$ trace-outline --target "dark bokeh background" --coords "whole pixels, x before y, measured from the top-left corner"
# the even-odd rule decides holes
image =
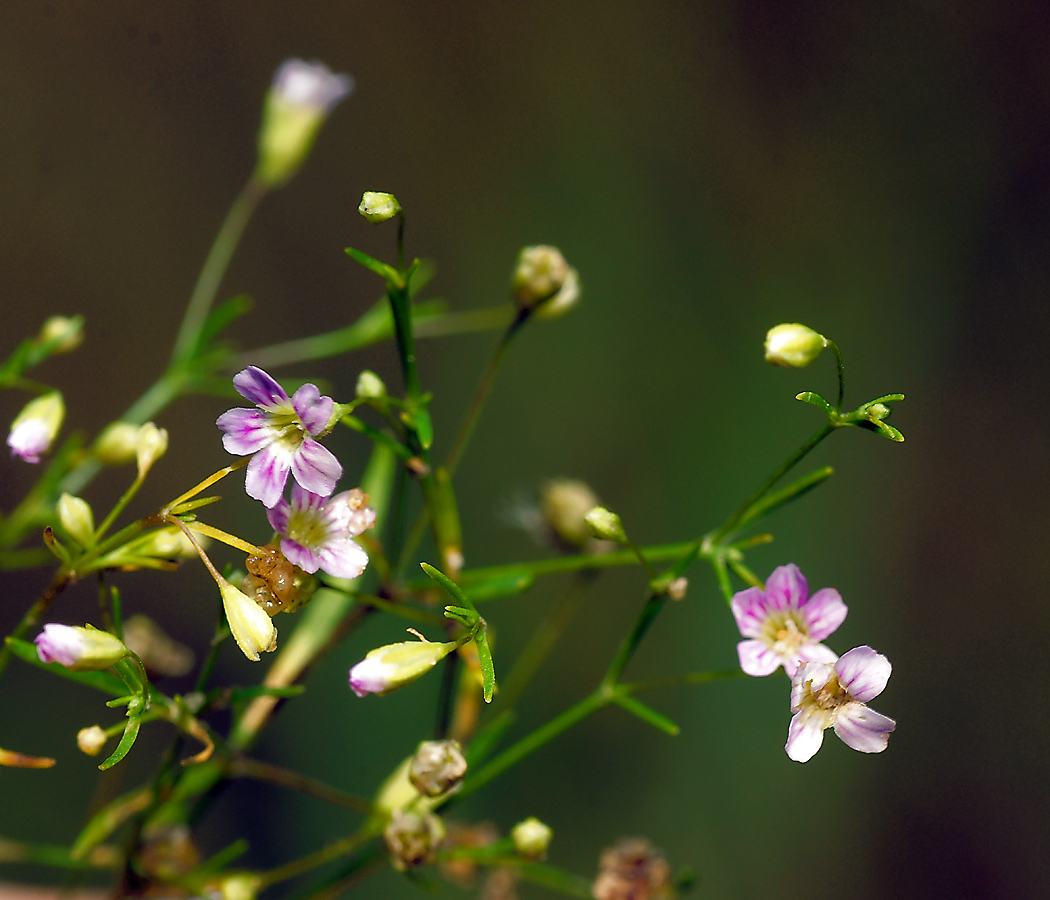
[[[782,678],[671,691],[650,700],[683,726],[671,740],[609,710],[535,756],[459,810],[506,827],[532,813],[554,825],[553,863],[590,873],[601,848],[621,834],[647,834],[677,864],[695,867],[700,898],[1018,898],[1048,894],[1047,653],[1047,470],[1050,35],[1041,4],[568,2],[84,3],[26,1],[0,10],[0,293],[3,355],[53,312],[87,315],[87,344],[38,372],[66,392],[70,426],[92,429],[119,415],[160,371],[197,270],[228,205],[252,167],[260,101],[275,67],[289,55],[317,58],[356,77],[359,89],[328,123],[304,172],[260,208],[221,293],[249,292],[257,306],[235,336],[247,348],[348,323],[378,296],[376,281],[341,254],[347,243],[388,255],[391,236],[356,216],[362,190],[394,190],[409,214],[409,251],[438,261],[433,291],[461,310],[500,302],[519,245],[556,243],[583,274],[585,302],[567,319],[530,328],[514,349],[458,479],[469,565],[485,565],[538,552],[500,518],[517,495],[553,475],[585,477],[644,544],[687,538],[709,528],[818,424],[816,412],[790,400],[800,389],[834,391],[830,360],[802,372],[773,370],[761,363],[761,336],[777,321],[803,321],[838,340],[846,355],[851,402],[898,389],[909,394],[892,419],[909,440],[897,446],[860,432],[835,435],[813,458],[838,470],[830,485],[770,522],[778,541],[749,557],[759,573],[795,560],[817,586],[836,585],[852,609],[835,649],[870,643],[892,658],[895,676],[875,707],[900,721],[887,753],[866,758],[832,739],[805,767],[786,759],[787,693]],[[96,700],[12,666],[0,697],[0,745],[59,758],[50,772],[0,771],[0,836],[68,841],[90,807],[134,785],[169,734],[156,726],[93,795],[93,763],[74,748],[76,729],[113,716]],[[344,671],[371,646],[398,638],[399,623],[375,619],[317,671],[258,752],[364,794],[429,730],[434,678],[381,701],[350,696]],[[640,602],[643,579],[632,572],[605,576],[524,706],[521,729],[540,722],[589,689]],[[210,853],[250,828],[250,865],[273,866],[348,831],[354,818],[277,790],[240,785],[204,826]],[[708,572],[697,567],[687,601],[669,608],[635,664],[639,675],[734,665],[736,632]],[[180,401],[158,418],[171,431],[172,448],[143,492],[143,511],[226,461],[212,422],[224,403],[199,397]],[[193,566],[175,577],[140,575],[121,580],[128,608],[149,610],[177,638],[202,647],[214,616],[214,587]],[[486,334],[423,344],[422,365],[444,447],[495,338]],[[506,660],[559,589],[549,583],[489,609]],[[350,359],[285,369],[280,375],[326,378],[343,399],[363,366],[398,380],[389,345]],[[257,507],[232,489],[216,520],[259,540],[267,535]],[[47,576],[7,577],[0,618],[8,628]],[[55,607],[54,618],[80,622],[92,614],[92,588],[84,584]],[[24,465],[4,461],[0,480],[5,508],[29,480]],[[361,441],[334,436],[352,482],[366,458]],[[98,509],[121,489],[120,476],[107,473],[86,494]],[[221,661],[225,679],[258,677],[232,649]],[[416,896],[391,874],[370,895]],[[3,421],[15,416],[22,397],[0,397]],[[51,878],[41,870],[5,869],[0,877]]]

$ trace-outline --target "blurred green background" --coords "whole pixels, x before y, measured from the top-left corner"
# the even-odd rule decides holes
[[[0,8],[0,253],[1,355],[53,313],[86,315],[87,343],[37,373],[66,392],[69,426],[92,430],[119,415],[160,372],[201,261],[229,204],[252,168],[260,104],[275,67],[289,55],[318,60],[356,77],[357,91],[328,122],[304,171],[261,206],[220,294],[250,293],[256,309],[234,334],[243,349],[342,326],[379,297],[377,281],[342,255],[347,244],[389,257],[393,238],[355,213],[362,190],[393,190],[409,213],[408,250],[439,264],[430,293],[463,310],[501,302],[518,247],[553,242],[582,273],[584,303],[566,319],[530,326],[513,349],[457,480],[470,567],[539,555],[528,537],[503,524],[517,497],[553,475],[586,478],[641,544],[685,539],[712,527],[820,422],[817,412],[791,400],[799,390],[835,391],[831,360],[802,371],[770,369],[760,359],[764,330],[780,321],[803,321],[835,339],[846,354],[849,404],[897,389],[909,395],[891,419],[909,439],[899,446],[856,431],[834,435],[812,460],[837,467],[833,481],[768,522],[778,540],[748,557],[759,575],[794,560],[816,587],[837,586],[852,611],[833,647],[870,643],[893,660],[894,676],[874,707],[899,721],[886,754],[863,757],[833,739],[804,767],[785,757],[788,693],[782,677],[672,690],[648,698],[683,727],[672,740],[613,709],[599,714],[464,804],[457,815],[509,826],[533,814],[555,827],[552,863],[589,875],[601,849],[623,834],[643,834],[700,877],[694,896],[706,898],[1018,898],[1050,893],[1048,787],[1047,538],[1047,290],[1050,279],[1050,30],[1041,4],[761,2],[515,2],[85,3],[27,0]],[[68,842],[92,806],[136,784],[170,733],[157,725],[98,788],[72,738],[79,727],[116,719],[99,700],[13,665],[0,692],[0,745],[59,758],[50,772],[0,770],[0,836]],[[403,624],[377,617],[310,676],[307,696],[286,708],[258,754],[366,795],[431,727],[436,677],[384,699],[357,700],[345,687],[345,670],[372,646],[399,638]],[[644,579],[634,570],[604,575],[524,706],[519,735],[588,692],[641,603]],[[279,790],[239,783],[203,826],[208,853],[249,830],[249,865],[274,866],[348,832],[357,818]],[[630,672],[642,676],[735,664],[736,631],[709,571],[696,566],[686,602],[668,607]],[[172,446],[136,503],[142,513],[227,461],[212,421],[227,403],[192,397],[162,413]],[[201,568],[120,578],[126,608],[150,612],[179,640],[203,648],[214,618],[215,589]],[[439,451],[448,441],[496,337],[490,333],[422,344],[422,379],[434,391]],[[563,585],[555,580],[488,607],[504,667]],[[352,358],[281,369],[278,376],[324,378],[344,400],[364,366],[399,383],[390,344]],[[258,507],[231,485],[215,521],[260,541],[268,535]],[[8,630],[48,575],[5,575],[0,622]],[[82,583],[53,609],[53,619],[81,623],[94,612],[93,586]],[[11,459],[0,463],[3,508],[24,491],[34,473]],[[331,440],[354,484],[367,448],[348,432]],[[418,891],[390,873],[362,889],[365,896],[414,897]],[[86,494],[98,510],[121,490],[123,474],[105,473]],[[259,677],[232,648],[221,660],[223,679]],[[42,869],[4,868],[0,879],[55,880]],[[10,421],[24,398],[0,396],[0,420]]]

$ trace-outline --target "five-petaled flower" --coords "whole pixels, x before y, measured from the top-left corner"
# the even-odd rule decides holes
[[[766,677],[782,665],[789,677],[793,676],[800,663],[809,662],[831,664],[837,659],[836,654],[820,642],[834,632],[845,619],[848,610],[837,590],[825,588],[810,596],[807,581],[796,565],[790,564],[776,568],[766,583],[765,592],[754,586],[736,593],[731,602],[731,609],[741,634],[748,639],[738,643],[738,653],[741,667],[746,674]]]
[[[363,572],[368,562],[368,554],[353,539],[375,525],[376,511],[366,505],[369,497],[357,488],[328,497],[312,493],[295,484],[291,488],[291,502],[282,497],[266,512],[271,525],[282,536],[281,549],[287,559],[308,573],[314,573],[320,568],[332,576],[343,578],[355,578]]]
[[[884,690],[891,673],[891,665],[887,658],[866,645],[849,650],[833,665],[805,662],[799,666],[792,680],[791,705],[793,715],[785,748],[790,758],[799,762],[806,762],[820,749],[825,728],[833,727],[837,736],[851,748],[868,753],[881,752],[886,748],[889,734],[895,729],[895,721],[867,707],[866,703]]]
[[[291,398],[268,373],[254,366],[249,366],[233,377],[234,388],[245,398],[255,403],[258,409],[234,408],[217,418],[216,424],[224,432],[223,445],[228,452],[237,455],[254,454],[247,467],[245,486],[248,495],[261,501],[268,508],[274,507],[281,498],[289,471],[305,490],[324,496],[331,494],[343,469],[334,455],[314,439],[329,432],[335,405],[331,397],[322,396],[314,384],[303,384]]]

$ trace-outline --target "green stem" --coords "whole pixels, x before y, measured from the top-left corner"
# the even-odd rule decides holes
[[[665,603],[667,598],[665,593],[654,593],[649,596],[638,617],[631,631],[625,638],[619,647],[614,658],[602,680],[602,688],[611,689],[617,682],[636,649]]]
[[[841,412],[844,398],[845,385],[844,366],[842,355],[838,345],[832,340],[825,338],[826,345],[831,348],[834,354],[836,361],[838,384],[838,400],[835,408],[837,412]]]
[[[253,175],[233,202],[209,252],[198,278],[185,313],[175,344],[172,356],[173,364],[183,363],[193,356],[202,329],[234,252],[252,215],[258,204],[268,191],[267,185]]]
[[[380,833],[382,828],[378,821],[374,820],[357,832],[314,853],[284,865],[260,874],[261,887],[266,887],[293,878],[310,871],[351,852]]]

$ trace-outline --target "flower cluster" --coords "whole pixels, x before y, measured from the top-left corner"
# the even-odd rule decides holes
[[[884,690],[892,670],[888,659],[867,646],[858,647],[839,657],[822,642],[839,628],[849,612],[836,589],[825,588],[810,596],[807,581],[797,566],[791,564],[774,569],[763,589],[752,587],[734,594],[730,606],[743,640],[737,646],[742,671],[756,677],[770,675],[782,666],[791,681],[791,721],[785,749],[791,759],[805,763],[821,746],[824,730],[831,727],[847,745],[862,752],[881,752],[887,745],[889,733],[895,729],[895,721],[868,708],[865,704]]]

